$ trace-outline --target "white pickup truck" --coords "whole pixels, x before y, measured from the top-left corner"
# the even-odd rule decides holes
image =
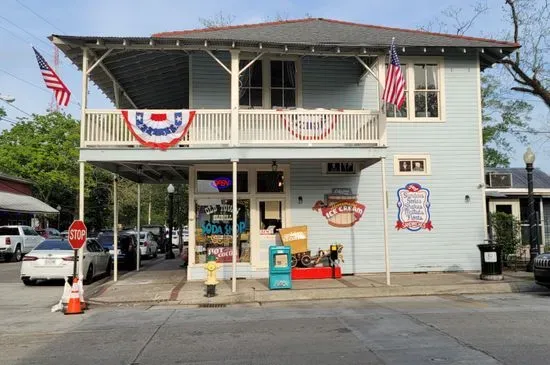
[[[16,225],[12,225],[8,226],[0,226],[0,257],[4,257],[5,261],[9,261],[13,258],[17,261],[21,261],[24,254],[29,253],[36,245],[45,240],[34,229],[28,226]]]

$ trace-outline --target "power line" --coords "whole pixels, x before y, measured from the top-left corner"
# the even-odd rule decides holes
[[[15,125],[16,123],[4,117],[2,117],[1,116],[0,121],[2,121],[6,122],[12,125]]]
[[[21,109],[10,103],[6,102],[4,103],[11,107],[21,112],[22,113],[26,114],[27,116],[32,117],[32,115]]]
[[[0,68],[0,71],[5,73],[10,76],[18,80],[36,88],[40,90],[49,94],[50,94],[50,91],[44,87],[38,86],[37,84],[30,82],[15,75],[7,71]],[[82,107],[78,99],[72,97],[70,103],[71,103],[78,106],[78,107]]]
[[[17,34],[6,28],[1,25],[0,24],[0,29],[2,29],[9,33],[11,35],[19,40],[23,41],[25,44],[29,45],[32,43],[27,40],[28,39],[23,38]],[[49,55],[50,57],[52,54],[52,53],[43,49],[43,48],[36,46],[39,50]]]
[[[39,14],[34,11],[26,5],[22,3],[18,0],[16,0],[17,3],[28,10],[36,16],[41,19],[45,22],[50,25],[55,29],[59,31],[63,34],[66,34],[56,26],[43,17]]]
[[[17,28],[34,38],[38,40],[44,44],[48,47],[49,47],[52,45],[35,35],[26,30],[15,23],[14,23],[8,19],[1,15],[0,14],[0,18],[7,22],[13,26]]]

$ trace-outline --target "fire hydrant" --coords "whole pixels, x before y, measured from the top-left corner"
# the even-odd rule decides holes
[[[217,284],[219,283],[217,279],[217,271],[219,268],[219,266],[214,255],[207,255],[207,261],[204,268],[207,272],[207,277],[205,282],[206,286],[206,297],[212,297],[216,295],[215,289]]]

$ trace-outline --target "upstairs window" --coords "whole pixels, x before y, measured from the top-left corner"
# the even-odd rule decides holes
[[[257,60],[239,76],[239,89],[240,107],[262,107],[262,60]],[[240,60],[240,69],[243,69],[251,60]]]
[[[287,61],[273,60],[270,62],[271,70],[271,91],[271,107],[280,107],[287,108],[296,106],[296,66],[294,61]]]
[[[405,92],[406,100],[399,111],[394,105],[386,103],[386,116],[391,120],[409,120],[416,121],[420,120],[427,121],[437,121],[441,120],[442,109],[441,94],[441,63],[427,63],[415,62],[413,63],[402,63],[401,65],[406,84]]]

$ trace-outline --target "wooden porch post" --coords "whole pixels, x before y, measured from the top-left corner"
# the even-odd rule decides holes
[[[80,147],[83,148],[85,144],[85,131],[87,102],[88,90],[88,49],[83,47],[82,72],[82,96],[80,130]],[[85,162],[80,160],[79,167],[79,220],[83,221],[85,220],[84,213],[84,196],[85,166]],[[78,265],[79,269],[78,276],[79,280],[83,280],[83,265]],[[79,258],[79,262],[82,263],[84,258],[83,248],[78,249]]]
[[[384,244],[385,266],[386,278],[386,282],[389,287],[391,285],[390,272],[389,250],[388,243],[388,232],[387,215],[388,201],[386,183],[385,157],[382,157],[381,160],[382,185],[383,207],[383,222]]]
[[[238,130],[239,116],[239,56],[240,50],[230,50],[231,58],[231,133],[230,146],[237,146],[239,142]]]

